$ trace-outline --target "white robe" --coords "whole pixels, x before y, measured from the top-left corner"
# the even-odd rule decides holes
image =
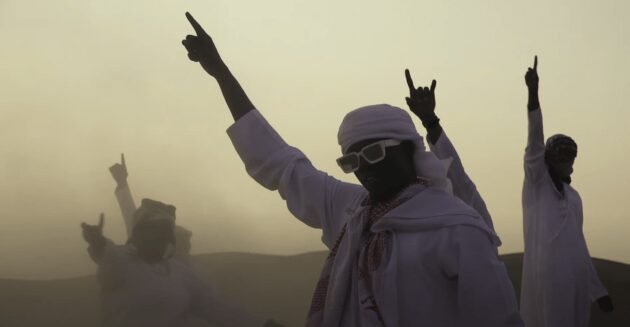
[[[108,240],[101,258],[94,256],[93,250],[88,248],[89,253],[98,265],[97,275],[101,288],[103,325],[109,327],[181,327],[198,326],[198,318],[219,326],[263,326],[263,319],[245,313],[239,308],[215,298],[208,288],[193,272],[191,268],[174,259],[170,259],[154,264],[149,264],[141,260],[137,255],[133,245],[115,245]]]
[[[122,214],[126,229],[127,233],[127,237],[130,237],[132,233],[134,222],[134,214],[137,209],[132,196],[130,189],[128,185],[125,185],[121,187],[116,187],[115,192],[118,204]]]
[[[384,262],[373,275],[374,295],[386,326],[523,326],[518,313],[515,296],[504,265],[499,259],[496,249],[497,238],[474,210],[445,192],[418,186],[414,197],[395,208],[373,225],[371,231],[375,233],[389,231],[391,235]],[[306,157],[298,149],[288,146],[256,109],[252,110],[228,128],[228,133],[249,174],[259,183],[270,190],[278,190],[292,214],[306,224],[323,230],[322,242],[331,250],[343,226],[347,224],[346,233],[337,249],[327,293],[325,310],[319,318],[320,326],[362,326],[361,322],[372,321],[371,317],[363,317],[357,290],[361,289],[356,272],[359,249],[358,244],[363,234],[363,226],[358,218],[364,208],[361,204],[368,194],[360,185],[342,182],[314,168]]]
[[[446,159],[451,158],[453,159],[449,168],[447,175],[452,184],[453,194],[477,211],[481,216],[487,225],[494,231],[494,227],[491,216],[486,206],[485,202],[478,191],[475,184],[470,178],[465,171],[461,160],[453,144],[452,144],[445,131],[443,130],[440,136],[435,144],[428,142],[431,151],[440,159]]]
[[[569,185],[564,182],[562,193],[557,190],[548,172],[544,157],[545,149],[541,109],[537,109],[528,113],[529,126],[527,147],[524,160],[525,176],[522,198],[525,247],[521,293],[521,313],[525,322],[528,327],[586,327],[589,323],[591,303],[598,298],[608,293],[599,279],[592,263],[583,233],[583,217],[582,204],[579,194]]]

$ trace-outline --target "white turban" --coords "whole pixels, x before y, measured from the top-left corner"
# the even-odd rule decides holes
[[[414,160],[417,176],[426,179],[430,187],[438,188],[452,194],[451,184],[447,177],[447,172],[452,159],[440,160],[431,152],[426,151],[423,139],[418,133],[410,116],[405,110],[385,104],[379,104],[358,108],[348,113],[344,118],[340,126],[338,134],[338,142],[344,155],[350,146],[360,141],[368,139],[393,139],[403,141],[411,141],[414,145]]]
[[[165,204],[161,202],[149,199],[143,199],[140,207],[135,211],[133,219],[133,224],[134,228],[141,224],[155,223],[166,222],[174,223],[176,218],[175,217],[175,212],[176,208],[174,206]]]

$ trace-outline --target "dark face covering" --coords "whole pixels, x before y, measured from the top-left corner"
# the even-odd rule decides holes
[[[138,256],[146,262],[151,263],[159,262],[165,259],[169,245],[174,245],[174,227],[172,222],[168,221],[156,221],[158,222],[143,223],[135,227],[132,235],[131,242],[137,249]]]
[[[571,175],[573,172],[573,166],[577,153],[577,145],[570,137],[559,134],[549,138],[546,145],[545,158],[550,174],[555,181],[561,181],[570,184],[571,182]]]
[[[369,193],[371,202],[376,203],[388,200],[417,179],[413,159],[413,144],[410,142],[404,142],[398,145],[386,148],[386,155],[384,159],[378,162],[371,164],[361,158],[359,169],[355,171],[355,175],[359,181],[366,189]],[[369,139],[360,141],[349,147],[347,152],[358,152],[365,146],[383,139]]]

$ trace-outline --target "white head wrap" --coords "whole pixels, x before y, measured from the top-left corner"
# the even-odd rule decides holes
[[[133,224],[134,228],[140,224],[156,222],[170,222],[174,223],[175,219],[175,212],[176,208],[174,206],[165,204],[161,202],[149,199],[143,199],[141,205],[135,212],[133,218]]]
[[[447,172],[450,165],[451,159],[439,160],[433,153],[426,151],[423,139],[418,133],[410,116],[405,110],[385,104],[379,104],[358,108],[348,113],[344,118],[340,126],[338,134],[338,142],[344,155],[350,146],[360,141],[368,139],[394,139],[402,141],[411,141],[414,145],[414,160],[417,176],[428,180],[429,186],[440,189],[452,194],[451,184],[447,177]]]

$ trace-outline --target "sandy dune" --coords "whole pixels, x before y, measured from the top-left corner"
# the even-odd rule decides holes
[[[194,256],[194,264],[200,274],[217,286],[217,291],[223,295],[264,316],[273,317],[289,326],[302,326],[310,300],[310,296],[326,254],[322,251],[292,256],[277,256],[242,253],[223,253]],[[94,275],[76,278],[41,281],[29,281],[0,279],[0,326],[6,327],[33,326],[63,327],[82,326],[98,326],[99,309],[98,288]],[[601,278],[610,291],[617,307],[613,314],[603,314],[594,306],[591,326],[630,326],[630,266],[605,260],[595,259],[595,264]],[[516,289],[519,291],[522,254],[502,255]]]

